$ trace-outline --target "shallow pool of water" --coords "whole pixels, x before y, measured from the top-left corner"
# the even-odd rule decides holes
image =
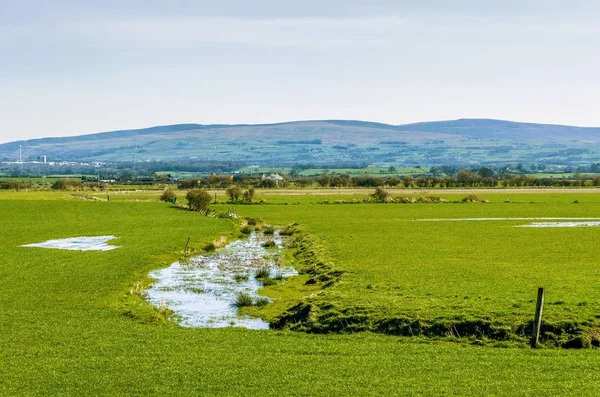
[[[176,262],[167,268],[151,272],[149,276],[156,280],[147,292],[148,301],[157,307],[164,305],[177,315],[183,327],[204,327],[217,328],[234,326],[252,329],[269,329],[269,324],[261,319],[238,315],[238,310],[233,304],[238,293],[246,293],[254,299],[259,299],[258,290],[263,286],[255,277],[257,271],[266,268],[271,276],[291,277],[298,274],[294,268],[277,266],[275,255],[282,250],[283,240],[279,235],[267,236],[253,232],[248,238],[235,241],[211,254],[194,257],[185,263]],[[265,249],[261,244],[272,239],[276,245],[274,249]]]
[[[529,224],[517,226],[517,227],[530,228],[562,228],[585,227],[600,227],[600,221],[589,221],[587,222],[534,222]]]
[[[116,238],[116,236],[94,236],[90,237],[77,237],[62,239],[50,240],[40,243],[38,243],[23,245],[23,247],[31,247],[66,250],[85,251],[107,251],[119,248],[118,246],[110,245],[107,242]]]

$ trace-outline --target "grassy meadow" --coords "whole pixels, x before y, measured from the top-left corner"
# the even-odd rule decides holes
[[[573,326],[588,333],[600,311],[599,259],[595,246],[600,228],[515,228],[529,221],[489,221],[485,222],[423,221],[419,219],[537,217],[599,217],[600,195],[592,191],[585,193],[524,194],[505,192],[487,195],[488,203],[395,204],[316,204],[325,201],[349,200],[348,196],[264,196],[269,205],[234,206],[239,215],[264,219],[267,223],[282,225],[297,222],[309,250],[333,272],[343,272],[334,284],[304,285],[312,277],[309,273],[263,290],[278,300],[255,313],[273,321],[297,303],[311,306],[311,319],[297,323],[308,332],[294,332],[294,323],[282,331],[253,331],[242,329],[186,329],[166,320],[165,314],[145,303],[134,291],[137,284],[148,285],[147,272],[178,260],[189,236],[193,252],[220,236],[237,237],[239,226],[232,220],[211,218],[157,202],[158,193],[124,193],[99,201],[62,192],[0,192],[0,395],[377,395],[598,395],[600,389],[598,352],[591,349],[559,349],[554,342],[574,336],[560,331]],[[122,247],[108,252],[62,251],[20,247],[24,244],[85,235],[118,235],[111,243]],[[544,320],[555,328],[547,328],[546,343],[541,349],[529,349],[519,327],[531,320],[537,286],[547,287]],[[459,334],[469,320],[485,330],[506,330],[506,338],[490,334]],[[403,326],[419,321],[423,334],[407,338]],[[302,254],[286,259],[306,267]],[[459,201],[464,195],[442,194],[451,201]],[[233,206],[221,203],[213,208],[222,211]]]
[[[512,195],[509,204],[506,196],[489,195],[490,203],[290,205],[283,212],[279,206],[242,206],[237,213],[263,219],[276,225],[298,222],[305,231],[316,237],[323,252],[323,260],[344,273],[339,283],[311,298],[314,316],[323,316],[311,325],[313,331],[355,331],[368,330],[407,335],[424,333],[462,337],[468,335],[482,340],[525,341],[532,318],[538,286],[546,287],[545,328],[550,343],[563,343],[574,335],[568,335],[570,328],[596,328],[600,307],[600,271],[597,267],[599,256],[593,248],[600,235],[599,228],[529,228],[515,227],[530,224],[531,220],[453,221],[443,219],[471,218],[598,217],[600,196],[590,193],[576,196],[567,194],[545,195]],[[445,196],[458,202],[459,197]]]

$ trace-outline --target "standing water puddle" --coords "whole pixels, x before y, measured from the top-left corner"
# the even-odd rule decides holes
[[[269,250],[265,249],[262,244],[271,240],[275,242],[275,251],[281,251],[283,244],[283,238],[277,234],[267,237],[253,232],[247,239],[239,240],[233,242],[213,254],[194,257],[185,263],[176,262],[167,268],[151,272],[149,276],[157,280],[147,292],[148,301],[157,307],[164,305],[181,318],[180,325],[187,327],[199,327],[218,328],[234,326],[252,329],[269,329],[269,324],[261,319],[247,316],[240,316],[234,304],[239,293],[248,294],[253,300],[266,298],[257,294],[263,284],[255,278],[257,271],[267,269],[270,276],[274,278],[295,276],[299,273],[291,267],[281,267],[277,265],[273,249]]]
[[[577,227],[600,227],[600,222],[596,221],[597,222],[535,222],[525,225],[518,226],[516,227],[533,228],[554,228]]]
[[[23,247],[31,247],[66,250],[83,251],[107,251],[119,248],[120,247],[107,244],[110,240],[117,238],[116,236],[95,236],[91,237],[78,237],[44,241],[46,242],[23,245]]]

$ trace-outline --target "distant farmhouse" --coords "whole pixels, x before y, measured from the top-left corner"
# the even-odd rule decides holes
[[[262,174],[261,181],[273,181],[278,186],[284,182],[285,180],[285,178],[280,175],[276,173],[272,173],[268,175]]]

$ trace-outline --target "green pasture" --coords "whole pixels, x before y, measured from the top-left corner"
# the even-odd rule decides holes
[[[586,325],[596,329],[600,312],[600,260],[594,246],[600,235],[600,228],[520,228],[531,220],[447,221],[443,218],[501,218],[600,217],[600,194],[504,195],[489,195],[490,203],[382,204],[289,205],[283,210],[278,206],[239,206],[238,214],[265,219],[266,222],[278,224],[299,223],[307,233],[317,237],[326,262],[330,262],[334,268],[345,272],[339,283],[311,298],[314,316],[323,316],[322,321],[317,320],[313,330],[357,331],[367,329],[404,334],[412,331],[400,326],[417,322],[417,327],[433,325],[443,328],[435,334],[465,336],[458,326],[483,321],[478,327],[489,327],[510,334],[498,338],[506,341],[520,339],[514,335],[529,329],[538,286],[544,286],[547,292],[545,316],[548,325],[564,328]],[[561,338],[562,329],[546,336],[554,342]],[[484,339],[491,336],[492,331],[482,331],[479,336]],[[390,320],[396,328],[380,328]],[[459,197],[447,194],[449,201],[460,201]]]
[[[169,321],[130,290],[137,282],[147,282],[147,272],[178,260],[189,236],[194,251],[221,235],[236,237],[237,225],[232,221],[207,217],[160,203],[151,194],[121,195],[119,200],[97,201],[74,198],[67,192],[0,192],[0,356],[0,395],[510,395],[598,395],[600,362],[596,350],[530,349],[516,342],[506,349],[473,345],[467,337],[453,342],[422,337],[409,338],[368,332],[316,334],[287,331],[253,331],[241,329],[184,329]],[[334,306],[328,313],[356,316],[358,312],[381,318],[419,316],[425,319],[463,315],[473,317],[485,315],[505,323],[520,322],[531,316],[537,285],[547,286],[547,321],[578,321],[598,314],[599,288],[595,243],[600,229],[517,229],[514,221],[478,223],[418,222],[423,218],[558,216],[597,217],[600,197],[595,194],[509,195],[489,195],[490,203],[456,204],[316,204],[315,197],[297,196],[287,198],[300,205],[271,204],[235,207],[238,213],[282,225],[297,221],[305,234],[314,237],[321,257],[334,268],[345,271],[339,282],[311,297],[301,296],[301,287],[293,281],[264,293]],[[28,243],[85,235],[116,235],[119,249],[106,252],[72,252],[20,247]],[[268,305],[263,316],[277,316]]]

